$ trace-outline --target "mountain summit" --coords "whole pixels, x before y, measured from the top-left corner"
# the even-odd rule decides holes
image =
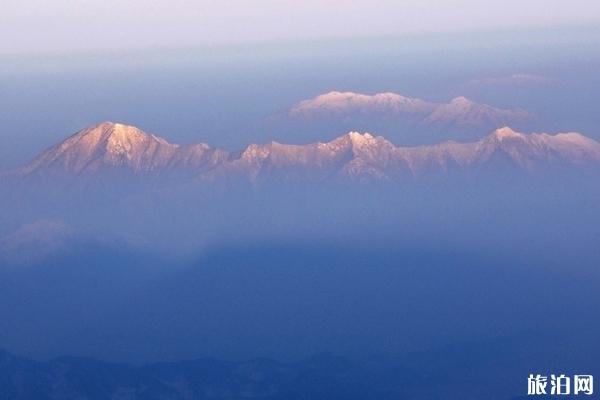
[[[532,118],[532,114],[522,109],[501,109],[485,104],[473,101],[463,96],[451,100],[449,103],[437,106],[434,111],[423,120],[423,123],[428,126],[433,126],[441,128],[454,127],[462,129],[467,129],[486,126],[501,126],[507,123],[512,123],[526,121]]]
[[[327,133],[354,130],[375,130],[398,142],[413,145],[430,144],[446,140],[470,141],[481,137],[481,132],[487,132],[508,125],[524,130],[530,128],[529,124],[536,118],[533,114],[521,108],[501,108],[475,101],[463,96],[456,97],[448,102],[432,102],[391,92],[368,94],[349,92],[331,91],[299,102],[287,109],[271,116],[266,121],[266,128],[293,141],[310,136],[312,141],[330,137]]]
[[[476,102],[463,96],[456,97],[448,103],[436,103],[389,92],[370,95],[352,92],[344,92],[332,91],[298,103],[287,111],[288,116],[295,119],[338,118],[376,117],[397,118],[412,118],[427,126],[453,126],[457,128],[477,128],[482,129],[488,126],[493,126],[497,127],[503,124],[525,121],[534,117],[531,113],[521,109],[503,109]]]
[[[187,168],[197,168],[204,164],[211,164],[213,158],[219,159],[227,156],[227,152],[213,150],[208,145],[201,143],[188,146],[182,146],[170,143],[162,138],[145,132],[136,127],[107,121],[87,128],[75,134],[64,141],[48,149],[23,168],[21,173],[28,174],[65,173],[74,174],[87,174],[109,169],[121,168],[136,173],[158,173],[168,169]]]
[[[347,114],[351,112],[370,113],[418,114],[431,112],[436,108],[436,104],[390,92],[369,95],[352,92],[346,92],[333,91],[316,96],[313,99],[303,100],[288,110],[288,114],[293,117],[302,118],[313,118],[323,114],[331,113],[336,114]]]
[[[25,173],[45,170],[63,170],[75,173],[89,172],[96,171],[108,166],[113,167],[125,167],[137,172],[156,170],[164,167],[180,146],[171,144],[159,137],[146,133],[135,127],[111,122],[104,122],[78,132],[61,143],[52,147],[40,155],[24,168]]]
[[[276,142],[250,145],[240,152],[230,152],[201,144],[179,146],[154,135],[148,134],[133,126],[104,122],[81,131],[47,150],[21,169],[21,175],[41,175],[60,174],[70,176],[95,174],[110,170],[125,170],[137,175],[182,174],[204,180],[214,180],[234,176],[254,182],[273,178],[323,180],[335,177],[362,180],[395,180],[431,174],[445,173],[450,170],[474,170],[501,160],[506,164],[526,171],[541,170],[550,165],[570,166],[600,165],[600,143],[578,133],[542,134],[526,134],[517,132],[508,127],[499,128],[478,141],[463,143],[449,141],[432,145],[409,147],[397,146],[383,137],[365,133],[351,132],[331,141],[300,145],[283,144]]]

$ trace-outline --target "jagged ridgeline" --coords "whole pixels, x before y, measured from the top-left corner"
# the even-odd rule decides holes
[[[195,249],[211,241],[226,238],[244,241],[295,237],[314,238],[316,232],[328,240],[342,233],[355,237],[373,237],[411,240],[419,235],[447,240],[461,238],[467,242],[500,237],[518,241],[526,237],[560,231],[560,221],[569,220],[571,225],[592,230],[597,217],[590,205],[597,201],[599,188],[596,184],[600,167],[600,143],[579,133],[520,133],[506,127],[484,134],[478,141],[463,143],[448,141],[438,144],[413,147],[399,145],[374,134],[351,132],[330,141],[296,145],[276,143],[252,144],[238,151],[214,148],[206,144],[178,145],[132,126],[109,122],[104,122],[81,131],[43,152],[32,161],[0,179],[0,205],[11,212],[4,214],[0,234],[0,254],[52,254],[66,242],[109,237],[111,242],[142,244],[150,247],[165,246],[168,252],[179,246]],[[480,234],[483,225],[489,227],[487,237]],[[521,236],[516,235],[516,226],[522,226]]]
[[[383,137],[365,133],[351,132],[328,142],[294,145],[272,142],[264,144],[251,144],[239,151],[229,151],[211,147],[204,143],[181,146],[132,126],[109,122],[104,122],[81,131],[47,150],[17,171],[16,175],[22,177],[46,177],[68,176],[83,178],[116,171],[125,171],[139,177],[185,177],[195,181],[210,182],[228,181],[233,178],[251,183],[267,182],[272,179],[276,181],[296,181],[411,182],[428,176],[471,175],[483,171],[500,173],[517,170],[526,174],[542,173],[556,167],[569,169],[594,168],[600,167],[600,143],[579,133],[531,134],[518,133],[507,127],[496,130],[477,141],[466,143],[447,141],[439,144],[410,147],[395,144]]]

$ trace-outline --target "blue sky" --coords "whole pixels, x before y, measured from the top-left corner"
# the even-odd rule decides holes
[[[358,37],[409,33],[505,29],[516,27],[599,24],[600,20],[600,3],[596,0],[396,0],[338,0],[334,1],[246,0],[195,1],[191,0],[72,0],[4,0],[0,17],[0,37],[8,39],[0,41],[0,54],[46,52],[85,49],[108,49],[170,47],[255,41],[277,41],[340,37]]]

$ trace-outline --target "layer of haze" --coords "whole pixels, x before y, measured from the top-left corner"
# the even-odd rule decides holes
[[[251,41],[272,41],[322,38],[327,37],[358,37],[423,32],[490,30],[502,28],[591,24],[600,22],[600,4],[593,0],[503,0],[482,1],[474,0],[405,0],[315,1],[291,1],[265,0],[250,2],[242,0],[220,1],[164,0],[144,1],[92,0],[86,1],[58,0],[50,2],[38,0],[21,1],[9,0],[3,2],[0,18],[0,37],[11,39],[0,42],[0,53],[29,53],[81,49],[107,49],[141,47],[146,48],[186,46],[215,43],[237,43]]]
[[[95,190],[69,191],[50,180],[45,187],[0,186],[0,237],[17,238],[20,226],[71,226],[76,239],[59,243],[65,249],[32,266],[0,268],[0,348],[37,358],[71,354],[126,361],[177,360],[207,356],[234,359],[255,357],[302,358],[324,350],[344,355],[392,354],[531,331],[551,334],[586,351],[596,344],[600,328],[592,307],[598,303],[599,179],[578,173],[569,180],[548,170],[549,179],[530,182],[525,175],[511,172],[484,176],[479,186],[444,180],[433,186],[400,187],[393,191],[296,188],[270,192],[221,193],[198,186],[136,192],[136,186],[126,181],[127,195],[101,186]],[[315,1],[242,3],[70,1],[16,3],[3,1],[0,33],[5,39],[0,47],[0,168],[15,167],[75,131],[104,120],[129,123],[178,143],[204,142],[236,150],[251,142],[288,141],[260,125],[264,118],[303,99],[334,89],[371,93],[390,91],[433,101],[446,101],[461,95],[503,108],[522,107],[538,115],[536,131],[578,131],[599,140],[599,29],[575,26],[593,22],[600,6],[591,1],[491,1],[330,2],[317,8]],[[27,255],[43,253],[35,234],[30,242],[8,241]],[[268,44],[208,46],[217,42],[238,42],[243,40],[281,42]],[[545,346],[544,351],[561,361],[572,353]],[[189,46],[190,49],[131,51],[125,48]],[[486,28],[487,33],[413,33],[417,31],[466,31]],[[511,82],[514,75],[542,77],[532,82]],[[390,33],[399,35],[381,39],[357,37]],[[530,26],[572,24],[570,28]],[[345,36],[334,40],[312,40],[329,36]],[[64,54],[34,54],[68,49]],[[519,356],[506,352],[516,364]]]
[[[131,124],[176,143],[205,143],[237,151],[250,143],[262,143],[275,140],[285,143],[311,141],[318,135],[314,132],[298,132],[293,138],[266,126],[263,122],[272,114],[288,108],[297,102],[332,90],[351,91],[370,94],[389,91],[430,101],[446,102],[458,96],[504,108],[523,108],[537,115],[533,129],[539,132],[576,131],[599,140],[600,113],[595,97],[600,88],[597,71],[600,64],[600,31],[597,27],[573,28],[562,27],[489,32],[473,35],[468,33],[403,35],[384,38],[320,40],[293,43],[207,46],[168,50],[105,50],[73,52],[57,55],[0,56],[0,169],[15,167],[26,162],[45,148],[63,140],[69,135],[87,126],[106,120]],[[528,76],[534,79],[514,82],[512,76]],[[337,130],[326,134],[328,138],[345,133]],[[386,134],[369,127],[373,134]],[[396,144],[408,144],[399,139]]]

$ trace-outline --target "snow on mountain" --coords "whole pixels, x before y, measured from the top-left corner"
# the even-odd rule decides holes
[[[125,168],[136,174],[157,175],[168,172],[181,172],[199,179],[212,181],[230,177],[240,177],[252,182],[280,177],[295,179],[324,180],[335,176],[357,180],[394,180],[431,173],[444,173],[451,169],[470,170],[491,163],[500,156],[518,169],[531,170],[551,164],[575,166],[600,165],[600,143],[577,133],[561,133],[556,135],[519,133],[507,127],[496,130],[480,140],[467,143],[449,141],[437,144],[412,147],[398,147],[383,137],[366,133],[350,132],[331,141],[300,145],[294,145],[272,142],[265,144],[251,144],[238,153],[212,148],[205,144],[179,146],[153,135],[149,135],[134,127],[106,122],[84,130],[46,151],[20,170],[23,175],[44,175],[49,171],[59,171],[68,175],[77,175],[100,172],[104,169]]]
[[[45,169],[64,170],[75,173],[81,173],[97,171],[105,166],[117,167],[121,166],[130,168],[134,171],[149,171],[165,167],[178,149],[178,145],[171,144],[161,138],[146,133],[135,127],[111,122],[105,122],[80,131],[63,142],[47,150],[25,167],[23,172],[28,173]]]
[[[408,114],[423,114],[431,112],[436,108],[436,104],[427,102],[419,99],[407,97],[397,94],[388,92],[369,95],[351,92],[332,91],[300,102],[288,110],[288,114],[293,117],[299,117],[310,118],[324,114],[375,113]]]
[[[534,116],[525,110],[519,109],[508,110],[496,108],[485,104],[478,103],[461,96],[452,100],[447,104],[440,105],[429,115],[422,122],[428,126],[435,126],[442,128],[452,126],[457,128],[468,129],[484,126],[501,126],[512,123],[524,121],[530,119]]]
[[[332,91],[298,103],[288,110],[287,114],[293,118],[315,118],[366,115],[375,115],[400,116],[407,115],[421,117],[421,122],[426,125],[445,125],[454,123],[461,127],[480,126],[484,124],[500,124],[507,125],[513,122],[532,118],[533,114],[521,109],[510,110],[497,108],[486,104],[475,102],[462,96],[454,98],[448,103],[434,103],[415,98],[406,97],[395,93],[381,93],[370,95],[351,92],[344,92]]]
[[[74,174],[93,173],[103,169],[122,167],[137,173],[156,171],[163,171],[169,169],[209,168],[223,161],[229,156],[228,152],[217,149],[212,149],[206,144],[196,144],[185,146],[170,143],[164,139],[154,135],[146,133],[136,127],[112,122],[103,122],[80,131],[59,144],[48,149],[21,170],[24,174],[41,173],[68,172]]]
[[[266,129],[271,129],[275,134],[284,135],[296,141],[303,136],[309,136],[312,140],[326,137],[328,133],[352,130],[376,130],[397,141],[413,145],[434,143],[444,140],[472,140],[481,136],[481,132],[486,132],[505,126],[516,126],[521,129],[528,129],[535,116],[524,109],[505,109],[474,101],[462,96],[453,99],[447,103],[431,102],[394,93],[381,93],[370,95],[352,92],[344,92],[332,91],[297,103],[289,109],[271,116],[266,121]]]

